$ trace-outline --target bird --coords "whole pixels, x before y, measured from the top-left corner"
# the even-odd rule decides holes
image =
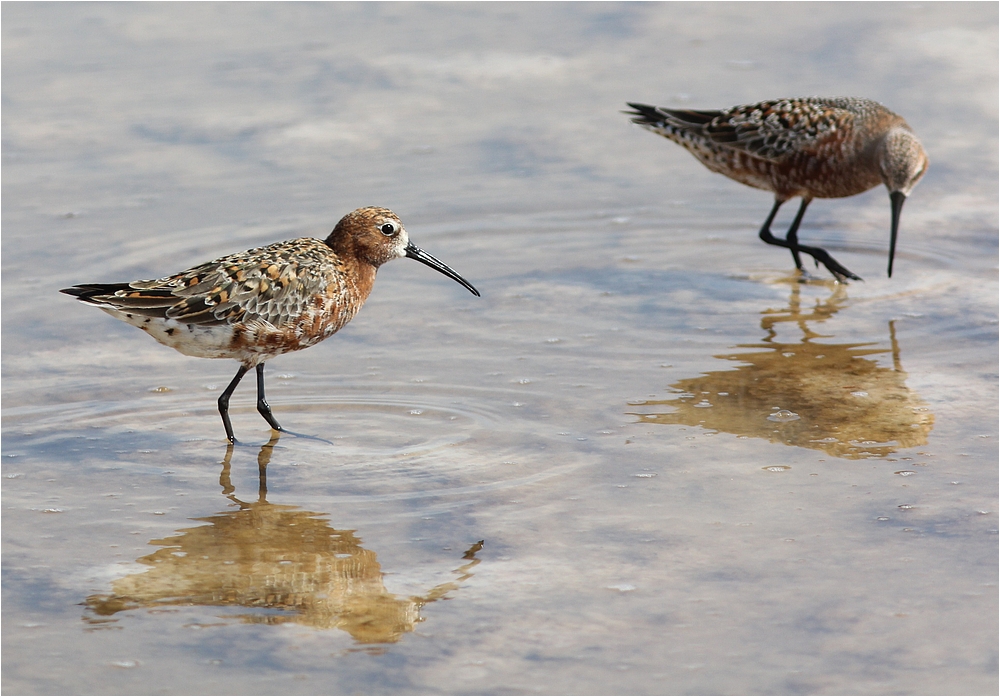
[[[266,400],[264,384],[264,362],[280,355],[312,346],[340,331],[359,311],[371,291],[378,267],[399,256],[414,259],[450,277],[479,298],[480,292],[453,269],[410,242],[402,222],[390,209],[364,206],[344,216],[325,240],[309,237],[288,240],[224,256],[160,279],[117,283],[80,284],[60,291],[144,331],[160,343],[189,356],[234,359],[241,363],[236,375],[217,400],[228,442],[237,443],[229,416],[229,399],[244,376],[252,367],[257,373],[257,410],[274,431],[283,431]]]
[[[888,188],[891,204],[891,223],[888,276],[892,275],[899,219],[904,202],[926,171],[929,160],[920,142],[904,119],[874,100],[854,97],[807,97],[778,99],[719,110],[674,109],[627,102],[634,111],[623,112],[633,117],[632,122],[678,143],[694,155],[707,168],[749,186],[774,192],[775,202],[758,235],[764,242],[790,249],[797,268],[802,271],[800,252],[813,256],[817,267],[821,262],[838,281],[863,280],[840,264],[825,249],[798,244],[797,232],[808,205],[815,198],[840,198],[859,194],[883,183]],[[784,240],[774,236],[769,228],[782,203],[799,196],[802,202]]]

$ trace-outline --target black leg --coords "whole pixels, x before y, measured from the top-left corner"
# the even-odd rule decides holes
[[[786,241],[791,245],[790,249],[797,268],[802,271],[802,263],[800,257],[797,236],[797,232],[802,219],[811,199],[803,197],[802,202],[795,218],[786,235]]]
[[[218,406],[224,425],[228,441],[231,443],[236,443],[228,412],[230,397],[245,374],[249,369],[245,366],[241,365],[237,373],[231,382],[218,399]]]
[[[273,429],[277,431],[282,431],[284,430],[278,423],[272,414],[271,409],[265,398],[264,379],[264,364],[261,363],[256,366],[257,380],[257,394],[258,398],[257,405],[257,410]]]
[[[847,279],[862,280],[859,276],[851,272],[840,264],[827,252],[821,248],[797,244],[797,228],[807,204],[805,200],[788,235],[790,239],[783,240],[775,237],[771,232],[770,226],[778,210],[785,201],[776,199],[775,204],[761,229],[759,233],[760,239],[766,243],[787,248],[793,250],[793,257],[796,250],[810,255],[819,263],[823,264],[838,280],[843,281]],[[797,267],[801,269],[801,264]]]
[[[776,199],[772,209],[759,232],[760,239],[766,243],[771,244],[777,244],[782,247],[779,240],[772,235],[770,228],[771,224],[778,211],[785,201],[781,199]]]

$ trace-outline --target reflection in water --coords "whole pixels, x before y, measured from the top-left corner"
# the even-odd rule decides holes
[[[714,357],[741,363],[735,370],[715,371],[670,385],[682,393],[677,398],[633,404],[641,407],[672,406],[672,413],[637,413],[642,423],[682,424],[820,450],[837,457],[856,459],[889,455],[897,450],[926,444],[934,418],[918,395],[906,387],[893,321],[888,326],[894,367],[884,368],[865,356],[888,353],[890,349],[867,348],[873,344],[841,344],[813,343],[814,338],[828,338],[811,330],[807,323],[824,321],[846,306],[846,289],[838,283],[829,298],[804,311],[800,306],[800,283],[794,282],[788,308],[764,311],[761,326],[768,333],[761,344],[740,344],[737,348],[766,349],[760,352],[720,355]],[[804,337],[797,343],[775,342],[777,323],[796,322]]]
[[[483,541],[474,545],[463,555],[467,562],[454,571],[460,578],[436,586],[421,596],[399,597],[386,590],[375,552],[361,548],[361,542],[351,530],[334,530],[318,514],[289,505],[277,505],[266,502],[266,468],[278,437],[277,433],[259,452],[260,487],[258,501],[247,503],[237,499],[230,481],[230,461],[234,447],[227,448],[220,480],[225,495],[239,507],[199,519],[209,524],[177,531],[178,535],[149,542],[161,548],[137,561],[152,568],[114,581],[112,594],[87,597],[88,614],[84,619],[95,626],[114,620],[103,619],[121,611],[139,608],[193,605],[245,607],[254,612],[236,616],[249,623],[276,624],[291,622],[323,629],[340,628],[362,644],[393,643],[415,628],[421,607],[440,599],[470,577]]]

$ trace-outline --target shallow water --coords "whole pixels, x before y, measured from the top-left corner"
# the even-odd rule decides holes
[[[732,4],[3,5],[3,692],[13,694],[88,693],[997,693],[997,10],[993,4],[737,5]],[[482,298],[409,261],[386,265],[363,312],[328,343],[268,363],[268,398],[287,433],[275,439],[255,411],[250,380],[233,396],[233,427],[245,444],[227,449],[214,402],[237,366],[184,357],[55,291],[72,283],[157,277],[230,252],[297,235],[324,236],[339,216],[362,204],[393,207],[416,242],[478,285]],[[819,271],[797,278],[788,254],[755,238],[771,198],[706,171],[678,147],[627,123],[625,100],[708,107],[812,93],[866,95],[907,116],[933,163],[904,209],[894,279],[884,279],[890,206],[884,190],[810,206],[800,237],[825,247],[867,281],[838,286]]]

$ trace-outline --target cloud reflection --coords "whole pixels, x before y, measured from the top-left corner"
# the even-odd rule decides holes
[[[874,348],[872,343],[818,343],[813,340],[828,337],[815,332],[808,324],[825,321],[847,305],[846,288],[841,284],[817,283],[834,287],[829,297],[804,310],[801,305],[801,283],[793,282],[787,308],[763,311],[761,325],[767,334],[761,343],[736,345],[740,349],[762,349],[756,352],[723,354],[714,357],[739,364],[733,369],[715,371],[671,384],[680,394],[671,399],[640,402],[633,405],[648,408],[667,406],[673,411],[635,413],[642,423],[687,425],[818,450],[839,458],[856,459],[887,456],[900,449],[925,445],[935,419],[919,396],[906,386],[893,320],[888,323],[889,349]],[[776,328],[781,323],[796,323],[803,337],[796,343],[778,343]],[[893,367],[882,367],[867,356],[892,353]]]
[[[231,445],[227,450],[220,479],[224,495],[238,506],[198,520],[207,524],[177,531],[177,535],[149,542],[161,548],[136,560],[151,569],[114,581],[111,594],[88,596],[86,622],[98,626],[107,625],[111,616],[128,609],[194,605],[247,608],[248,613],[236,615],[243,622],[263,624],[295,623],[319,629],[340,629],[347,632],[360,644],[394,643],[416,627],[422,606],[443,598],[471,576],[482,541],[475,544],[463,555],[466,562],[453,571],[459,578],[436,586],[420,596],[398,596],[387,591],[375,552],[364,548],[353,530],[334,530],[319,514],[291,505],[270,504],[266,499],[266,468],[278,438],[277,433],[259,452],[260,486],[257,501],[245,502],[236,497],[230,479]]]

